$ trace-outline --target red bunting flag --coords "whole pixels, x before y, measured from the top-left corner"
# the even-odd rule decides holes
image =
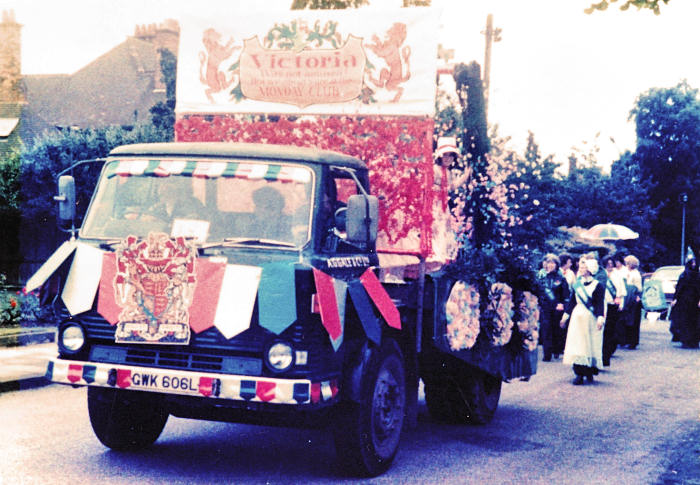
[[[343,330],[342,326],[336,298],[335,288],[332,277],[315,268],[314,267],[313,272],[320,309],[322,323],[328,332],[330,337],[333,341],[337,340],[342,334]]]
[[[367,292],[389,326],[397,329],[401,329],[401,322],[399,312],[391,298],[370,267],[363,274],[360,279]]]

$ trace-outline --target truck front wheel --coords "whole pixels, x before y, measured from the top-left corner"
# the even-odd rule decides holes
[[[95,387],[88,387],[88,408],[91,425],[96,436],[107,447],[117,450],[138,450],[150,445],[158,439],[167,421],[168,414],[163,408],[157,396],[150,393]]]
[[[355,474],[359,471],[364,475],[377,476],[389,468],[397,452],[406,408],[406,391],[405,374],[402,355],[396,343],[389,340],[383,344],[381,349],[373,356],[363,378],[361,402],[344,401],[337,413],[339,425],[334,427],[336,451],[341,467]]]

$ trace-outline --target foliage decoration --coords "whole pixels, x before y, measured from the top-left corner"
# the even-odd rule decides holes
[[[540,312],[537,297],[529,291],[524,291],[518,307],[518,311],[517,326],[522,338],[522,346],[527,350],[532,351],[537,349],[539,334],[539,320]]]
[[[497,346],[502,346],[510,342],[513,332],[513,292],[511,287],[504,283],[494,283],[490,288],[487,307],[484,313],[484,317],[485,329],[492,345]]]

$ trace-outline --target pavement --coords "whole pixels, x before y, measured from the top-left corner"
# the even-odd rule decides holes
[[[48,328],[41,332],[22,335],[19,339],[20,346],[0,347],[0,393],[9,391],[20,390],[47,385],[51,382],[44,378],[49,359],[57,356],[57,346],[55,342],[55,328]]]

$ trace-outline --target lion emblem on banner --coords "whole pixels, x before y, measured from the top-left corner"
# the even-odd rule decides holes
[[[190,338],[189,311],[192,302],[196,280],[195,275],[196,248],[183,237],[173,238],[163,233],[151,233],[145,239],[132,236],[127,237],[116,249],[116,273],[114,281],[115,300],[121,309],[115,334],[115,342],[133,342],[175,344],[187,344]]]

